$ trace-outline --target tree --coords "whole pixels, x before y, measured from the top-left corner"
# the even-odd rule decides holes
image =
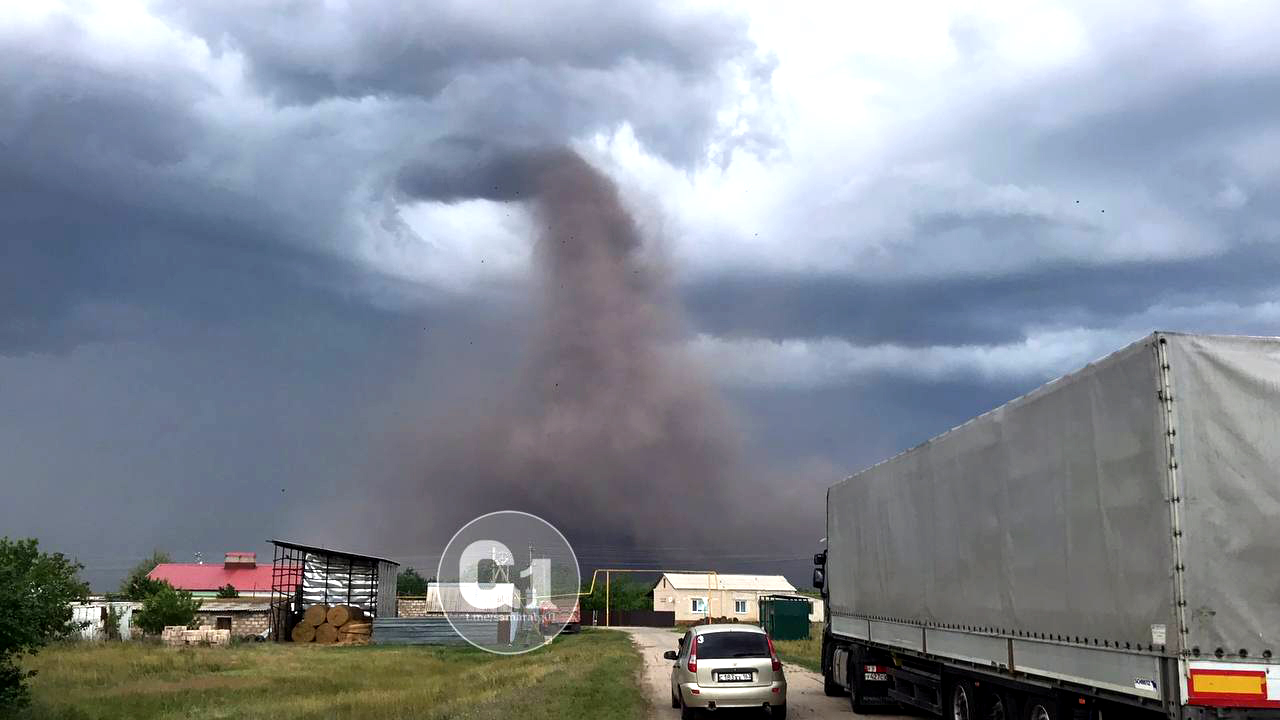
[[[397,576],[397,587],[396,592],[398,596],[421,596],[427,594],[428,580],[422,576],[413,567],[408,567],[404,570],[399,572]]]
[[[652,586],[648,583],[616,574],[610,578],[607,597],[608,607],[612,610],[653,610]],[[606,590],[603,572],[598,578],[592,593],[581,598],[580,607],[584,610],[604,610],[606,603]],[[583,593],[589,589],[589,583],[584,583]]]
[[[157,634],[163,631],[164,627],[177,625],[186,626],[191,623],[200,607],[200,601],[193,598],[189,591],[176,589],[166,581],[159,581],[159,587],[154,593],[143,600],[143,606],[135,615],[135,624],[147,633]]]
[[[158,590],[161,581],[153,580],[147,576],[158,565],[171,562],[171,558],[167,553],[157,550],[148,558],[136,565],[122,581],[119,592],[130,600],[136,602],[144,600]]]
[[[36,539],[14,540],[4,537],[0,539],[0,707],[25,705],[28,691],[23,681],[36,673],[21,670],[17,663],[21,655],[34,653],[52,639],[70,634],[76,629],[71,623],[73,602],[85,600],[89,589],[87,584],[79,580],[78,572],[83,566],[68,559],[60,553],[40,553]]]
[[[239,597],[239,592],[229,581],[227,584],[218,588],[216,597],[227,599]]]

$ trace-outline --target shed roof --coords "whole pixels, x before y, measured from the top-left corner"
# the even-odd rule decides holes
[[[794,593],[797,589],[781,575],[714,574],[715,580],[714,586],[709,583],[709,573],[664,573],[663,577],[676,589],[691,590],[705,590],[711,587],[716,590],[728,590],[782,592]]]
[[[382,557],[361,554],[317,546],[308,545],[275,539],[269,541],[275,546],[320,555],[325,555],[341,557],[351,560],[356,560],[372,562],[385,562],[398,567],[401,563]]]

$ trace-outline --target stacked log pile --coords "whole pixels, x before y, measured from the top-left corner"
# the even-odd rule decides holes
[[[344,605],[329,606],[322,604],[316,604],[307,608],[302,617],[291,633],[293,642],[325,644],[368,644],[372,633],[372,624],[366,620],[364,613],[360,608]]]

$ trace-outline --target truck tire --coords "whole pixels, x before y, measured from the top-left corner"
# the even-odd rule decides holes
[[[986,694],[981,700],[983,720],[1016,720],[1019,716],[1015,696],[1000,690],[995,690]]]
[[[1022,717],[1028,720],[1058,720],[1061,715],[1058,711],[1058,705],[1054,702],[1048,699],[1039,697],[1032,697],[1027,701],[1025,711]]]
[[[986,716],[981,714],[976,689],[972,683],[966,680],[956,680],[948,683],[945,695],[944,718],[948,720],[986,720]]]
[[[834,663],[833,661],[834,647],[830,640],[830,636],[824,634],[822,650],[822,663],[824,690],[824,695],[831,697],[836,697],[844,694],[844,687],[833,679],[834,671]]]
[[[831,697],[837,697],[844,694],[844,688],[832,679],[829,674],[824,674],[824,695]]]

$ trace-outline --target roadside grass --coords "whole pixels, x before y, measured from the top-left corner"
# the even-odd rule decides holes
[[[523,720],[584,717],[641,720],[648,710],[639,679],[642,661],[625,633],[584,628],[581,634],[559,638],[548,648],[516,656],[498,656],[472,648],[413,646],[330,647],[264,643],[220,648],[169,648],[147,643],[75,643],[48,647],[23,663],[38,673],[32,681],[33,704],[17,717],[29,720],[97,720],[171,718],[190,720],[246,719],[279,720],[438,718],[475,718],[479,720],[519,717]]]
[[[823,628],[822,624],[811,624],[809,638],[800,640],[774,640],[775,647],[780,657],[784,661],[799,665],[814,672],[821,673],[821,643]]]

